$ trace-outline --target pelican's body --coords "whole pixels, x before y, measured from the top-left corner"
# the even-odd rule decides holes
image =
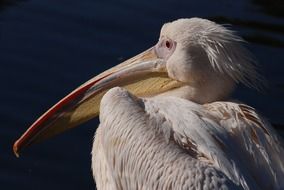
[[[177,97],[164,97],[145,99],[138,99],[119,87],[109,91],[102,100],[100,119],[101,123],[97,131],[93,147],[92,168],[97,184],[97,188],[106,190],[111,189],[123,190],[127,189],[152,190],[181,189],[250,189],[254,190],[263,189],[283,189],[283,149],[274,130],[255,113],[254,109],[246,105],[229,102],[218,102],[202,105]]]
[[[39,118],[14,144],[14,152],[18,155],[20,150],[36,142],[43,140],[79,124],[100,114],[100,123],[95,136],[92,154],[92,167],[98,190],[145,190],[202,189],[214,190],[221,189],[239,189],[250,190],[273,189],[284,189],[284,152],[281,140],[271,126],[249,106],[228,101],[230,95],[237,83],[242,83],[250,87],[254,87],[262,81],[247,50],[241,44],[243,40],[226,28],[208,20],[196,18],[182,19],[166,24],[162,27],[158,43],[153,47],[135,57],[124,62],[102,73],[80,86],[59,102]]]

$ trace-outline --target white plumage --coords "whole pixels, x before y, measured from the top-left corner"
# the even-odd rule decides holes
[[[120,88],[114,88],[105,95],[102,101],[100,119],[101,123],[97,131],[93,148],[92,166],[98,189],[116,189],[120,190],[131,189],[147,190],[158,189],[249,189],[255,190],[260,189],[280,189],[284,188],[283,173],[284,169],[283,160],[283,149],[275,131],[249,106],[230,102],[217,102],[202,105],[177,97],[164,97],[144,99],[139,99]]]

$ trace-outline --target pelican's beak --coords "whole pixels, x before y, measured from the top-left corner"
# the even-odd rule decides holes
[[[104,94],[111,88],[116,86],[120,86],[125,88],[129,91],[137,96],[143,97],[150,96],[161,93],[180,86],[180,83],[168,77],[164,60],[159,58],[156,53],[155,48],[153,47],[138,55],[102,73],[83,84],[76,89],[52,107],[37,120],[27,130],[15,143],[13,147],[14,152],[18,157],[22,149],[34,143],[42,141],[66,130],[74,127],[94,117],[98,116],[99,112],[100,102]]]

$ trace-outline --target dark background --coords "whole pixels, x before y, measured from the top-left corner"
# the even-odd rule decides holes
[[[24,190],[37,189],[44,190],[51,189],[55,190],[64,189],[94,189],[95,185],[93,181],[90,167],[91,163],[91,148],[93,136],[98,124],[97,118],[77,128],[48,141],[30,148],[18,159],[12,154],[12,144],[38,116],[76,87],[100,72],[142,51],[156,43],[162,24],[182,17],[198,17],[207,18],[223,24],[231,24],[231,28],[236,31],[249,42],[247,45],[257,59],[261,69],[269,84],[268,88],[262,93],[241,86],[235,93],[234,97],[256,108],[269,119],[280,133],[284,120],[284,71],[284,12],[282,0],[187,0],[159,0],[155,1],[105,0],[98,1],[92,0],[27,0],[17,1],[1,0],[0,5],[0,83],[1,87],[0,100],[0,189],[7,190],[19,189]]]

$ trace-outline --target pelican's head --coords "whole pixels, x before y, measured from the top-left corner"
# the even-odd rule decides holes
[[[236,83],[241,82],[251,87],[259,78],[252,60],[249,55],[246,49],[241,46],[242,39],[238,37],[231,31],[222,26],[208,20],[197,18],[190,19],[181,19],[166,24],[162,27],[158,43],[153,47],[138,55],[100,74],[83,84],[68,95],[51,108],[36,121],[32,125],[14,144],[14,151],[17,155],[24,148],[36,142],[41,141],[78,125],[98,115],[100,102],[103,95],[111,88],[116,86],[120,86],[124,87],[137,96],[144,97],[162,95],[177,96],[191,100],[200,103],[205,103],[224,99],[231,93]]]
[[[170,23],[164,24],[161,30],[159,41],[154,48],[159,57],[163,59],[165,63],[168,76],[173,79],[184,83],[184,87],[175,90],[171,93],[165,94],[175,94],[199,103],[206,103],[219,100],[223,100],[231,93],[235,86],[235,84],[240,82],[248,86],[253,87],[260,78],[256,70],[254,62],[249,53],[242,45],[243,40],[225,27],[205,19],[195,18],[189,19],[180,19]]]

